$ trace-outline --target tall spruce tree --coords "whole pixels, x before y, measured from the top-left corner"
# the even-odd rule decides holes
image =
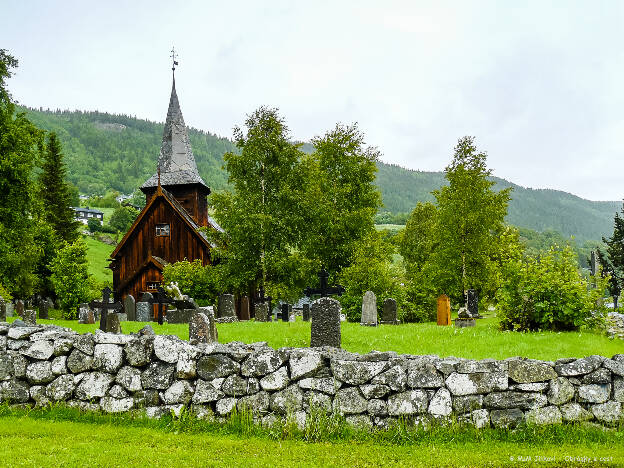
[[[614,219],[614,230],[612,236],[608,239],[603,237],[602,240],[606,245],[606,251],[597,249],[598,258],[602,267],[602,276],[610,275],[610,279],[608,285],[609,294],[613,297],[615,309],[617,306],[618,298],[621,292],[624,281],[624,219],[616,212]],[[624,203],[621,211],[624,215]]]
[[[78,223],[75,219],[74,211],[71,206],[71,191],[66,179],[66,170],[61,147],[56,134],[53,132],[49,134],[42,165],[42,171],[39,177],[39,185],[43,217],[53,228],[60,240],[70,243],[75,241],[78,236]]]
[[[26,297],[32,294],[37,283],[37,278],[33,271],[40,256],[40,250],[35,242],[34,199],[35,192],[32,176],[35,165],[39,159],[42,142],[42,132],[38,129],[21,113],[16,113],[16,108],[6,87],[6,79],[11,76],[11,69],[17,67],[18,61],[5,50],[0,48],[0,194],[0,270],[0,283],[16,297]]]

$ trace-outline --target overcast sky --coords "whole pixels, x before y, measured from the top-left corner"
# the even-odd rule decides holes
[[[242,125],[246,115],[262,104],[279,108],[296,139],[305,141],[332,128],[338,122],[358,122],[369,144],[381,149],[383,161],[418,170],[440,171],[450,162],[455,142],[463,135],[475,135],[478,148],[485,151],[494,174],[526,187],[562,189],[592,200],[616,200],[624,198],[624,1],[492,1],[423,2],[361,1],[246,1],[53,1],[3,0],[1,9],[0,48],[7,48],[21,63],[9,86],[14,98],[22,104],[35,107],[108,111],[159,121],[165,118],[171,83],[170,50],[174,44],[180,56],[175,80],[186,124],[231,138],[234,125]]]

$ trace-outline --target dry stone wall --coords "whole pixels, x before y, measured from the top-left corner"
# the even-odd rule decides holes
[[[480,427],[513,427],[525,421],[541,425],[572,421],[588,421],[613,426],[623,419],[624,385],[624,354],[609,358],[597,356],[548,362],[516,358],[480,361],[432,356],[397,355],[393,352],[375,352],[359,355],[335,348],[270,348],[264,343],[192,344],[172,336],[154,335],[149,327],[134,336],[99,332],[81,335],[71,330],[55,326],[15,326],[0,322],[0,402],[43,405],[49,402],[61,402],[87,410],[101,410],[107,412],[144,411],[152,418],[188,406],[200,417],[226,418],[233,410],[250,409],[257,421],[267,424],[288,416],[303,426],[312,408],[343,414],[350,423],[382,427],[401,417],[409,417],[422,424],[437,419],[453,418]]]

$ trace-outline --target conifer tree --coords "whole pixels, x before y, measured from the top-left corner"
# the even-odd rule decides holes
[[[612,236],[608,239],[603,237],[602,240],[606,245],[606,252],[597,249],[598,258],[602,267],[602,276],[610,275],[610,279],[608,285],[608,289],[614,300],[615,309],[617,306],[617,300],[621,291],[624,280],[624,219],[616,212],[614,219],[614,230]],[[621,211],[624,213],[624,203]]]
[[[62,149],[55,132],[49,134],[42,166],[42,171],[39,178],[40,194],[43,206],[43,217],[53,228],[60,239],[70,243],[76,240],[78,236],[78,223],[74,218],[74,211],[71,206],[71,195],[70,188],[65,179],[66,175],[66,169],[63,159]]]

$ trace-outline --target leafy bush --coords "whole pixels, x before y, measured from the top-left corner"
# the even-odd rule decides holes
[[[568,246],[561,250],[553,248],[539,258],[530,257],[510,259],[503,271],[502,284],[497,294],[499,315],[501,316],[500,327],[504,330],[530,331],[542,329],[559,330],[575,330],[582,326],[592,323],[605,312],[600,300],[605,292],[606,280],[598,278],[596,288],[590,288],[588,282],[580,275],[576,253]]]
[[[210,265],[203,266],[201,260],[197,259],[192,262],[185,260],[171,264],[165,266],[163,270],[163,283],[166,284],[173,282],[177,283],[181,292],[193,298],[199,305],[214,304],[220,292],[218,286],[219,282],[217,269]]]
[[[8,302],[12,300],[13,298],[9,291],[4,288],[2,284],[0,284],[0,297],[6,302]]]
[[[375,293],[377,301],[378,316],[383,308],[383,303],[386,298],[394,298],[397,302],[397,312],[399,320],[405,320],[412,317],[412,307],[407,301],[405,288],[401,284],[403,276],[402,271],[397,267],[392,265],[390,261],[392,250],[390,246],[382,241],[379,233],[374,232],[357,247],[353,263],[342,271],[340,278],[341,285],[345,288],[345,293],[339,298],[343,311],[349,321],[360,322],[362,301],[364,293],[369,290]]]
[[[102,231],[102,225],[98,219],[94,218],[89,218],[87,222],[87,225],[90,232],[93,233]]]
[[[120,206],[116,208],[112,214],[109,222],[110,226],[116,230],[124,233],[127,232],[138,215],[138,211],[131,207],[127,206]]]
[[[51,281],[58,299],[60,303],[60,307],[66,319],[77,319],[76,305],[90,300],[90,279],[86,257],[87,247],[83,240],[80,239],[71,244],[67,243],[59,250],[49,266],[51,273]]]

